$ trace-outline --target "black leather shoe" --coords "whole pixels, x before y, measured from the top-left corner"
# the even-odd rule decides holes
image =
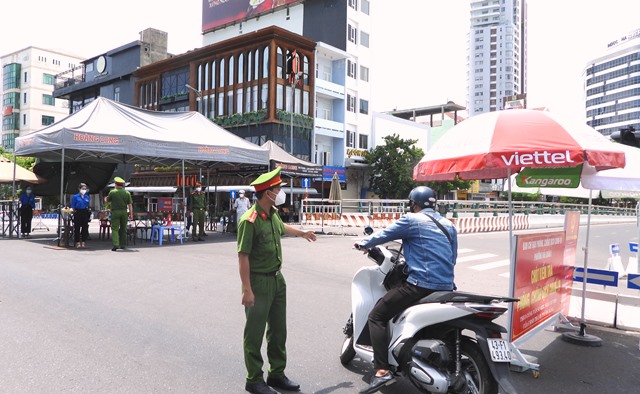
[[[267,378],[267,383],[269,386],[289,391],[300,391],[300,385],[292,381],[288,377],[284,376],[278,378],[270,377]]]
[[[118,247],[114,247],[116,246],[112,247],[111,251],[112,250],[113,251],[117,251]]]
[[[245,388],[245,390],[251,393],[256,394],[278,394],[275,390],[271,389],[265,382],[259,382],[255,383],[246,383]]]
[[[361,394],[365,394],[373,393],[379,390],[383,387],[392,384],[396,382],[396,379],[390,371],[379,377],[374,375],[371,380],[370,385],[366,388],[360,391]]]

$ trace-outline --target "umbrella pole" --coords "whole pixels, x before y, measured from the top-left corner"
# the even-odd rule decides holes
[[[14,226],[14,214],[16,217],[20,217],[19,213],[17,209],[16,210],[17,206],[15,198],[16,192],[16,180],[17,166],[15,152],[13,158],[13,162],[14,166],[13,170],[12,189],[12,195],[10,208],[9,223],[9,238],[13,238]]]
[[[64,205],[63,203],[64,193],[64,174],[65,150],[63,145],[61,152],[62,156],[61,157],[61,162],[60,195],[58,219],[58,231],[57,246],[60,247],[60,242],[63,234],[62,233],[61,225],[62,221],[62,209]]]
[[[181,162],[182,168],[182,183],[183,205],[182,209],[183,217],[182,215],[183,223],[183,227],[186,227],[186,208],[187,202],[185,188],[185,180],[184,182],[185,176],[185,167],[184,160],[183,158]]]
[[[602,341],[599,337],[585,333],[586,325],[585,314],[586,292],[588,258],[588,251],[590,228],[590,223],[592,207],[592,189],[589,192],[588,212],[587,223],[587,230],[584,250],[583,273],[582,298],[581,303],[581,315],[579,332],[564,332],[562,338],[566,341],[575,344],[594,347],[601,346]]]

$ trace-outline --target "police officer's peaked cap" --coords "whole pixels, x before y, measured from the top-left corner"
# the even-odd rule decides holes
[[[120,184],[125,184],[125,180],[123,178],[119,177],[115,177],[114,180],[115,183]]]
[[[195,187],[201,187],[202,186],[200,182],[196,182],[195,185]]]
[[[277,185],[286,185],[286,183],[282,183],[281,176],[280,178],[281,167],[277,167],[277,168],[267,173],[263,174],[249,185],[254,186],[255,191],[258,192],[265,190]]]

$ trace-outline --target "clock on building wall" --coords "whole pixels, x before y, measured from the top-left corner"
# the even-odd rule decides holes
[[[96,70],[98,73],[102,73],[105,72],[106,68],[106,57],[104,56],[100,56],[96,61]]]

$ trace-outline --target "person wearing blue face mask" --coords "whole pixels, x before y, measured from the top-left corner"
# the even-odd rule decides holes
[[[86,183],[79,183],[79,192],[72,197],[71,202],[71,207],[74,213],[74,239],[76,248],[85,248],[86,244],[85,243],[88,237],[88,225],[91,212],[90,211],[90,197],[88,193],[88,189]]]
[[[33,209],[35,209],[35,197],[32,191],[31,186],[27,186],[25,190],[19,197],[20,206],[19,210],[20,214],[20,221],[21,233],[22,237],[30,237],[32,217],[33,217]]]

